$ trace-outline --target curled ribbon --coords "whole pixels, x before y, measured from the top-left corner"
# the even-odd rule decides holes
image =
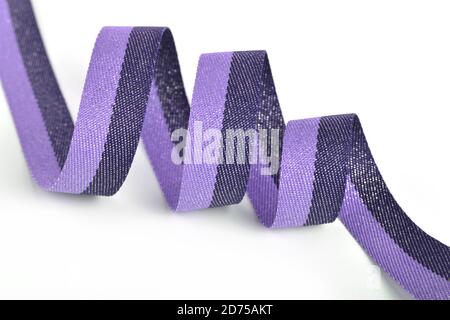
[[[140,138],[142,139],[161,188],[170,207],[176,211],[181,211],[229,205],[240,202],[247,191],[260,222],[269,227],[289,227],[330,223],[338,217],[363,248],[386,272],[415,297],[421,299],[450,299],[450,248],[427,234],[411,221],[391,195],[373,159],[357,116],[352,114],[291,121],[285,124],[280,109],[266,52],[255,51],[203,54],[199,61],[191,108],[186,97],[172,35],[168,28],[136,27],[105,27],[99,33],[92,55],[76,124],[72,121],[49,62],[29,0],[0,0],[0,72],[3,86],[29,168],[36,182],[45,190],[77,194],[113,195],[124,182],[130,167]],[[176,165],[170,156],[174,146],[171,135],[177,128],[191,128],[200,120],[204,129],[218,128],[224,133],[230,129],[279,130],[281,142],[280,170],[272,175],[259,174],[264,164],[239,163],[187,164]]]

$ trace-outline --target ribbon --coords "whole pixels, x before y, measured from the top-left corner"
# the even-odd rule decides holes
[[[338,217],[357,241],[379,266],[415,297],[421,299],[450,299],[450,248],[427,234],[409,219],[390,193],[372,157],[358,117],[353,114],[332,116],[284,122],[276,93],[266,52],[256,51],[202,54],[199,61],[191,107],[186,97],[172,34],[168,28],[138,27],[104,27],[99,34],[92,55],[76,123],[72,121],[48,59],[29,0],[0,0],[0,71],[3,86],[27,163],[34,179],[45,191],[108,196],[117,192],[127,175],[141,137],[168,205],[174,212],[230,205],[240,202],[247,191],[260,222],[268,227],[293,227],[333,222]],[[273,159],[280,161],[280,170],[271,175],[261,174],[267,164],[261,163],[174,163],[172,154],[175,144],[172,134],[179,128],[192,129],[200,120],[204,130],[216,129],[225,134],[230,130],[263,130],[279,132],[281,156]],[[228,146],[222,145],[224,155]]]

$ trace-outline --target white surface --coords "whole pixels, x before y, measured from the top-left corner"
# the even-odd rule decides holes
[[[257,49],[267,49],[283,111],[287,120],[324,115],[354,112],[359,115],[371,148],[388,186],[409,216],[427,232],[448,245],[450,241],[448,200],[450,175],[449,121],[450,89],[450,3],[445,1],[230,1],[110,1],[61,1],[42,0],[33,2],[50,57],[73,116],[77,111],[84,79],[97,32],[105,25],[170,26],[174,34],[188,95],[191,96],[198,56],[204,52]],[[289,230],[268,230],[258,223],[248,200],[232,207],[181,214],[170,214],[142,148],[138,152],[129,176],[120,192],[111,198],[94,198],[54,194],[41,191],[30,178],[3,93],[0,93],[0,298],[354,298],[408,298],[407,294],[383,273],[378,280],[373,263],[339,222],[324,226]]]

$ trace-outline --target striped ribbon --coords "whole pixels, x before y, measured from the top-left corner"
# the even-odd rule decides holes
[[[128,172],[141,137],[164,195],[170,207],[176,212],[239,203],[247,191],[260,222],[269,227],[289,227],[327,223],[339,218],[353,236],[378,265],[415,297],[421,299],[450,299],[450,248],[427,234],[411,221],[391,195],[373,159],[357,116],[350,114],[284,122],[276,94],[267,55],[264,51],[252,51],[205,54],[200,57],[191,108],[186,98],[172,35],[168,28],[138,27],[108,27],[101,30],[95,44],[83,92],[77,122],[73,123],[48,59],[29,0],[0,0],[0,71],[3,86],[29,168],[36,182],[45,190],[77,194],[112,195],[120,188]],[[191,128],[196,121],[202,121],[204,129],[217,128],[224,132],[228,129],[279,129],[282,137],[281,169],[276,175],[260,175],[261,164],[193,164],[175,165],[171,159],[171,133],[178,128]]]

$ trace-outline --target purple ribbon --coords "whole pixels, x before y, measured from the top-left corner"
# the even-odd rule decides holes
[[[391,195],[373,159],[357,116],[352,114],[291,121],[285,125],[276,94],[267,55],[264,51],[253,51],[205,54],[200,57],[191,108],[186,98],[172,35],[168,28],[109,27],[101,29],[92,55],[77,120],[74,125],[50,65],[29,0],[0,0],[0,71],[3,86],[29,168],[36,182],[45,190],[77,194],[113,195],[124,181],[130,168],[140,137],[144,143],[161,188],[170,207],[176,211],[181,211],[229,205],[240,202],[247,191],[260,221],[267,227],[289,227],[329,223],[339,217],[352,235],[379,266],[415,297],[421,299],[450,299],[450,248],[427,234],[411,221]],[[272,175],[261,175],[264,164],[240,163],[192,164],[176,165],[170,156],[174,146],[171,135],[178,128],[192,128],[200,120],[204,129],[219,129],[223,134],[232,129],[279,130],[281,142],[281,169]]]

